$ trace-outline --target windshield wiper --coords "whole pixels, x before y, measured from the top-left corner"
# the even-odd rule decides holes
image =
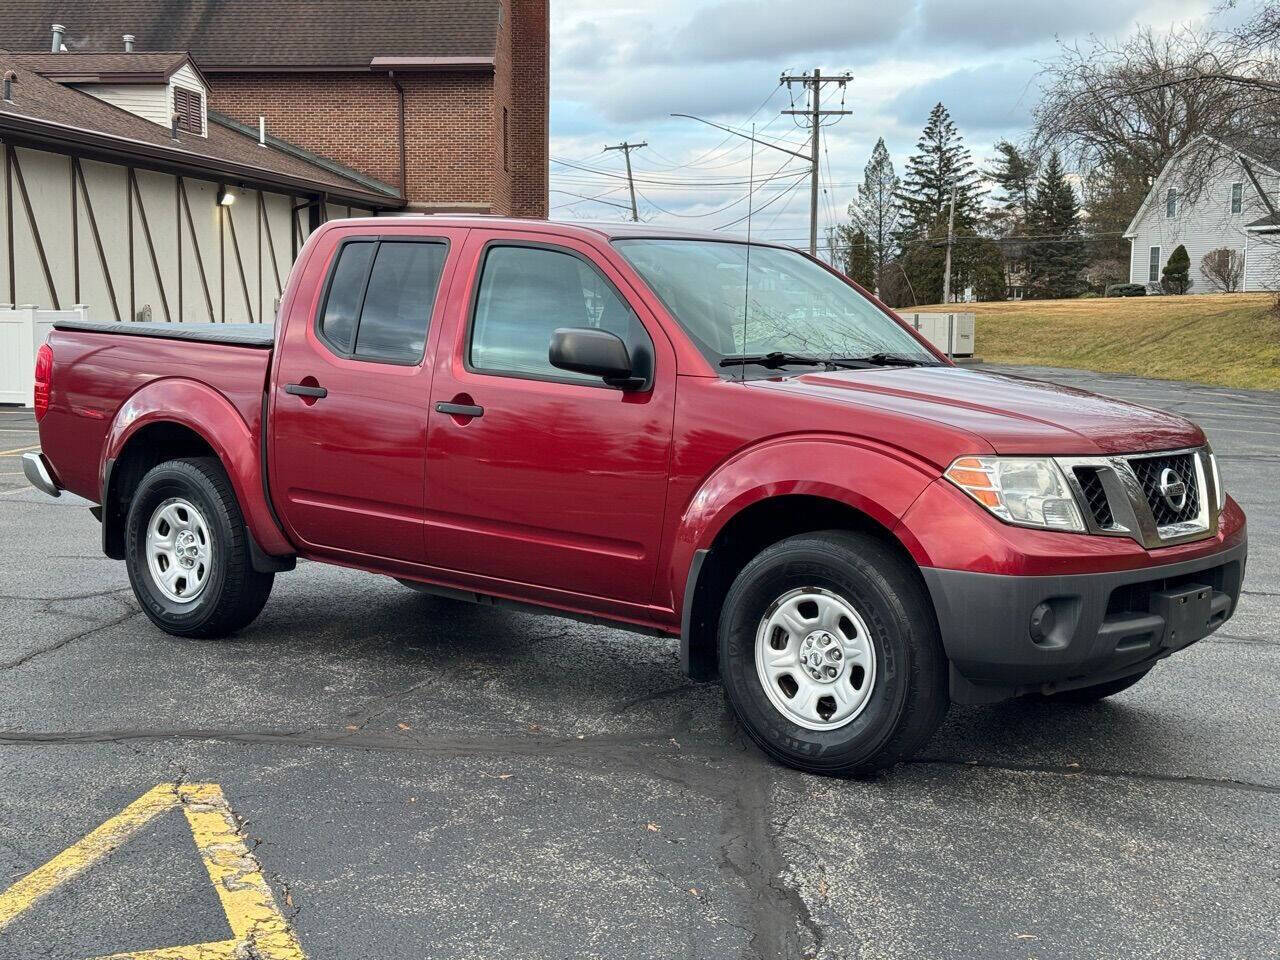
[[[758,365],[770,369],[777,369],[788,365],[817,366],[832,368],[853,368],[863,365],[863,361],[838,358],[827,358],[776,351],[765,354],[723,357],[719,362],[720,367],[748,365]]]
[[[844,362],[850,364],[861,364],[875,366],[892,366],[909,367],[932,366],[939,365],[934,362],[917,359],[897,354],[883,353],[876,353],[865,357],[853,358],[840,358]]]

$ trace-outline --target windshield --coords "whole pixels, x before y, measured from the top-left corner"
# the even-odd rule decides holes
[[[726,358],[788,354],[800,357],[852,359],[888,355],[930,364],[938,363],[909,333],[856,290],[804,256],[792,250],[730,242],[676,239],[619,239],[613,243],[655,292],[709,362],[718,368]],[[741,375],[728,370],[726,376]]]

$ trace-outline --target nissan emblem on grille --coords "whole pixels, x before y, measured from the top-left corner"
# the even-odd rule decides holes
[[[1187,497],[1187,485],[1171,467],[1165,467],[1160,474],[1159,487],[1159,492],[1170,509],[1176,512],[1182,510],[1186,503]]]

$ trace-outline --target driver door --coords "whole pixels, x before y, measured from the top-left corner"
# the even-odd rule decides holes
[[[650,602],[662,532],[676,383],[674,354],[664,334],[604,255],[587,244],[564,238],[547,244],[545,235],[473,229],[467,241],[465,296],[451,318],[450,351],[442,350],[432,386],[432,411],[428,438],[426,536],[430,564],[487,578],[636,603]],[[605,385],[599,378],[556,369],[547,361],[551,335],[557,327],[604,328],[621,336],[631,352],[652,351],[654,375],[648,390],[628,392]]]

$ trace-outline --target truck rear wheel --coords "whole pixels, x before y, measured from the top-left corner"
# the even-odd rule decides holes
[[[934,615],[918,577],[907,561],[873,537],[841,530],[795,536],[767,548],[742,569],[726,596],[720,622],[719,647],[721,673],[730,705],[752,739],[773,758],[809,773],[833,775],[864,775],[889,766],[917,751],[939,726],[949,705],[946,666]]]
[[[164,462],[151,469],[142,479],[134,493],[126,521],[126,562],[131,583],[141,608],[158,627],[175,636],[205,638],[225,636],[249,624],[260,613],[270,593],[275,575],[253,570],[246,526],[231,483],[215,458],[190,458]]]

